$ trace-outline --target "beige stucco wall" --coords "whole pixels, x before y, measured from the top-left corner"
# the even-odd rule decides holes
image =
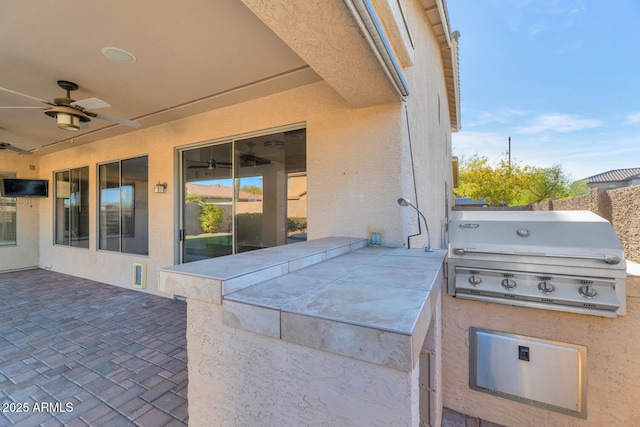
[[[627,298],[627,315],[613,319],[593,316],[517,307],[458,299],[445,294],[443,309],[444,321],[443,325],[444,333],[442,356],[443,364],[443,374],[444,406],[469,415],[507,426],[527,427],[550,426],[640,426],[640,414],[637,410],[637,402],[640,391],[640,300],[636,293],[637,285],[629,287],[632,295]],[[469,326],[489,329],[572,344],[587,346],[587,404],[588,418],[584,420],[469,389]]]
[[[52,226],[53,206],[50,199],[43,200],[40,206],[40,265],[54,270],[124,286],[130,286],[133,262],[145,262],[148,267],[147,291],[157,293],[157,268],[175,263],[174,231],[177,227],[177,177],[172,171],[177,147],[241,134],[288,124],[306,122],[307,129],[309,238],[337,235],[352,237],[366,237],[368,228],[384,229],[387,245],[399,246],[403,245],[402,210],[395,202],[402,192],[403,174],[410,173],[401,161],[403,138],[403,109],[400,103],[362,109],[352,109],[324,82],[308,86],[147,129],[41,157],[39,176],[50,179],[57,170],[88,165],[90,170],[91,230],[97,229],[96,182],[96,163],[149,154],[149,180],[151,184],[161,181],[168,181],[168,191],[163,194],[150,193],[149,208],[149,257],[143,257],[96,250],[96,232],[91,232],[89,249],[66,248],[52,245]],[[432,195],[425,192],[426,184],[420,186],[425,204]],[[438,222],[435,212],[431,219]]]
[[[39,263],[39,249],[38,245],[39,229],[39,209],[41,204],[45,204],[51,199],[31,198],[17,198],[17,227],[16,232],[17,242],[16,246],[0,246],[0,271],[37,267]],[[17,178],[40,178],[39,158],[35,156],[17,154],[17,153],[5,150],[0,150],[0,171],[7,172],[15,172]],[[34,170],[30,170],[30,164]]]
[[[189,395],[203,397],[189,400],[190,424],[201,426],[224,425],[300,426],[305,419],[309,425],[417,426],[419,422],[418,401],[418,369],[407,372],[297,345],[269,337],[226,326],[223,322],[222,306],[189,299],[187,337],[189,348]]]
[[[445,231],[445,213],[449,213],[452,190],[451,153],[451,127],[448,104],[456,101],[447,99],[444,83],[445,78],[440,55],[440,47],[420,2],[403,2],[404,12],[414,45],[413,66],[403,70],[412,92],[406,100],[409,120],[407,125],[403,106],[402,142],[402,196],[417,201],[420,209],[426,216],[431,234],[432,245],[435,249],[444,247]],[[417,232],[417,214],[410,208],[404,208],[403,240],[402,244],[406,244],[406,236]],[[425,246],[427,242],[426,233],[422,226],[423,236],[411,238],[411,247]],[[410,151],[413,151],[413,162],[415,170],[415,191],[411,166]],[[411,136],[411,150],[409,143],[409,132]]]
[[[590,190],[586,195],[563,199],[551,200],[533,205],[533,210],[590,210],[611,222],[624,247],[626,258],[635,262],[640,262],[640,214],[640,185],[616,189],[603,189],[599,188]]]

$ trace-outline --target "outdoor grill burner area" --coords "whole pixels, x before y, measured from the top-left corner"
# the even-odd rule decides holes
[[[623,248],[611,224],[604,219],[588,211],[455,211],[451,220],[448,253],[448,293],[456,297],[511,305],[562,311],[608,317],[617,317],[626,313],[626,268]]]

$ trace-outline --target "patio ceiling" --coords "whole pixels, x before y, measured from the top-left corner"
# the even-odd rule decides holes
[[[79,89],[70,93],[73,99],[99,98],[111,105],[94,112],[137,122],[144,128],[314,82],[324,79],[350,103],[358,107],[399,99],[382,66],[343,1],[305,2],[294,9],[291,1],[277,0],[269,2],[246,0],[193,0],[187,4],[166,0],[98,1],[67,0],[63,3],[51,0],[23,0],[0,3],[0,87],[31,96],[35,99],[0,90],[0,142],[41,155],[136,130],[127,126],[96,118],[78,131],[59,130],[54,120],[37,108],[15,109],[1,108],[9,106],[51,108],[37,99],[49,102],[66,95],[56,82],[64,79],[79,84]],[[101,51],[104,47],[116,47],[135,55],[135,63],[122,63],[106,58]]]
[[[96,97],[112,105],[95,112],[135,121],[146,127],[319,80],[317,74],[248,9],[238,0],[193,0],[187,4],[163,0],[109,1],[82,1],[23,0],[16,2],[3,2],[0,6],[0,86],[50,102],[66,94],[57,84],[58,79],[78,83],[79,89],[70,95],[77,100]],[[89,128],[74,132],[59,129],[54,120],[37,109],[0,109],[0,141],[25,150],[42,150],[37,154],[63,149],[72,141],[76,146],[135,129],[95,118],[89,123]],[[0,106],[48,107],[40,102],[0,90]],[[103,47],[116,47],[132,53],[136,59],[133,63],[120,63],[109,59],[100,52]]]

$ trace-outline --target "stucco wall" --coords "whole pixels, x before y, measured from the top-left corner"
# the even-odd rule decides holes
[[[469,415],[507,426],[529,427],[548,426],[640,426],[640,414],[637,410],[637,402],[640,390],[640,299],[635,293],[627,298],[627,315],[615,319],[510,306],[458,299],[445,295],[443,308],[444,322],[443,356],[444,406]],[[587,346],[587,404],[588,418],[585,420],[475,391],[469,390],[469,326],[489,329],[572,344]]]
[[[17,242],[16,246],[0,246],[0,271],[37,267],[39,262],[39,249],[38,245],[39,227],[39,209],[41,204],[45,204],[51,199],[31,198],[17,198],[17,227],[16,232]],[[35,156],[18,154],[10,151],[0,150],[0,171],[7,172],[15,172],[17,178],[41,178],[39,163],[39,158]],[[31,171],[29,165],[35,167]]]
[[[407,232],[414,232],[411,227],[403,230],[403,213],[408,218],[414,218],[396,204],[396,199],[405,193],[402,185],[412,186],[409,166],[403,161],[405,137],[404,110],[401,103],[356,110],[348,105],[325,83],[321,82],[274,95],[67,150],[41,157],[39,176],[50,179],[57,170],[89,165],[91,207],[90,230],[97,229],[96,163],[143,155],[149,155],[149,183],[168,181],[168,191],[163,194],[149,194],[149,257],[143,257],[96,250],[95,230],[90,236],[90,250],[52,246],[52,226],[53,206],[50,199],[43,200],[40,206],[40,266],[122,286],[130,286],[133,262],[145,262],[148,267],[147,291],[157,293],[157,268],[174,264],[176,260],[174,233],[177,228],[177,199],[176,186],[179,181],[173,170],[176,148],[204,141],[209,141],[292,123],[306,123],[307,131],[308,221],[309,238],[331,236],[366,237],[371,228],[384,230],[385,245],[402,246]],[[428,183],[437,176],[444,187],[446,163],[440,159],[426,158],[429,149],[422,147],[422,159],[416,159],[417,170],[424,165],[437,165],[418,177],[421,199],[431,220],[437,225],[443,215],[443,189],[433,193]],[[439,134],[431,138],[414,136],[413,147],[442,144],[442,138]],[[427,111],[418,111],[414,120],[422,120]]]
[[[444,248],[445,234],[445,214],[449,212],[452,198],[451,143],[451,126],[448,105],[456,100],[448,100],[444,85],[445,78],[440,53],[440,47],[420,2],[402,2],[414,47],[413,66],[403,70],[412,92],[407,98],[408,124],[403,106],[402,111],[402,172],[401,176],[402,196],[418,202],[418,206],[427,218],[433,248]],[[418,217],[415,211],[410,208],[404,208],[404,240],[401,244],[406,244],[406,236],[418,232]],[[422,225],[422,235],[411,239],[411,247],[425,246],[427,242],[426,231]],[[413,154],[413,165],[415,170],[412,170],[411,154]],[[389,194],[390,198],[402,197]]]
[[[149,182],[168,181],[170,186],[166,194],[150,194],[149,205],[150,237],[148,258],[96,250],[96,232],[90,233],[90,250],[52,245],[52,228],[53,206],[50,198],[34,202],[34,212],[40,204],[40,266],[109,283],[128,286],[131,281],[132,262],[146,262],[149,268],[148,291],[155,292],[157,267],[174,264],[174,233],[177,216],[175,211],[177,178],[172,172],[176,147],[245,133],[291,123],[307,122],[309,238],[333,235],[365,237],[369,228],[383,229],[387,245],[401,246],[403,242],[402,211],[394,201],[402,195],[400,170],[409,173],[400,161],[402,105],[398,104],[362,109],[352,109],[323,82],[305,87],[178,121],[48,155],[41,158],[41,169],[35,172],[36,177],[52,179],[54,171],[89,165],[90,187],[90,231],[97,228],[96,163],[149,154]],[[21,212],[19,222],[27,225],[27,220]],[[37,259],[33,258],[30,265],[38,265]],[[38,222],[38,218],[29,218],[32,224]],[[37,233],[29,241],[37,240]],[[25,259],[24,255],[15,255],[20,259]],[[34,233],[38,227],[29,227]]]
[[[571,198],[552,200],[532,205],[534,210],[590,210],[611,222],[624,247],[626,258],[635,262],[640,262],[640,214],[640,185],[616,189],[593,189],[586,195]]]
[[[190,424],[201,426],[216,425],[258,425],[299,426],[302,419],[313,425],[333,425],[407,426],[419,424],[418,401],[418,369],[406,372],[305,347],[223,325],[222,306],[189,299],[187,337],[189,348],[189,396],[207,396],[200,399],[189,399]]]

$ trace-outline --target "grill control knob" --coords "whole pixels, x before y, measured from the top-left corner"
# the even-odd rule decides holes
[[[550,294],[554,292],[556,287],[547,280],[542,280],[538,285],[538,290],[544,294]]]
[[[596,289],[592,286],[592,282],[584,282],[583,281],[584,285],[579,287],[579,294],[584,297],[590,299],[596,298],[597,297],[597,293]]]
[[[477,287],[482,283],[482,280],[479,274],[477,273],[472,273],[468,280],[471,285]]]
[[[516,281],[510,278],[506,278],[501,281],[501,284],[503,288],[508,290],[512,290],[516,288]]]

